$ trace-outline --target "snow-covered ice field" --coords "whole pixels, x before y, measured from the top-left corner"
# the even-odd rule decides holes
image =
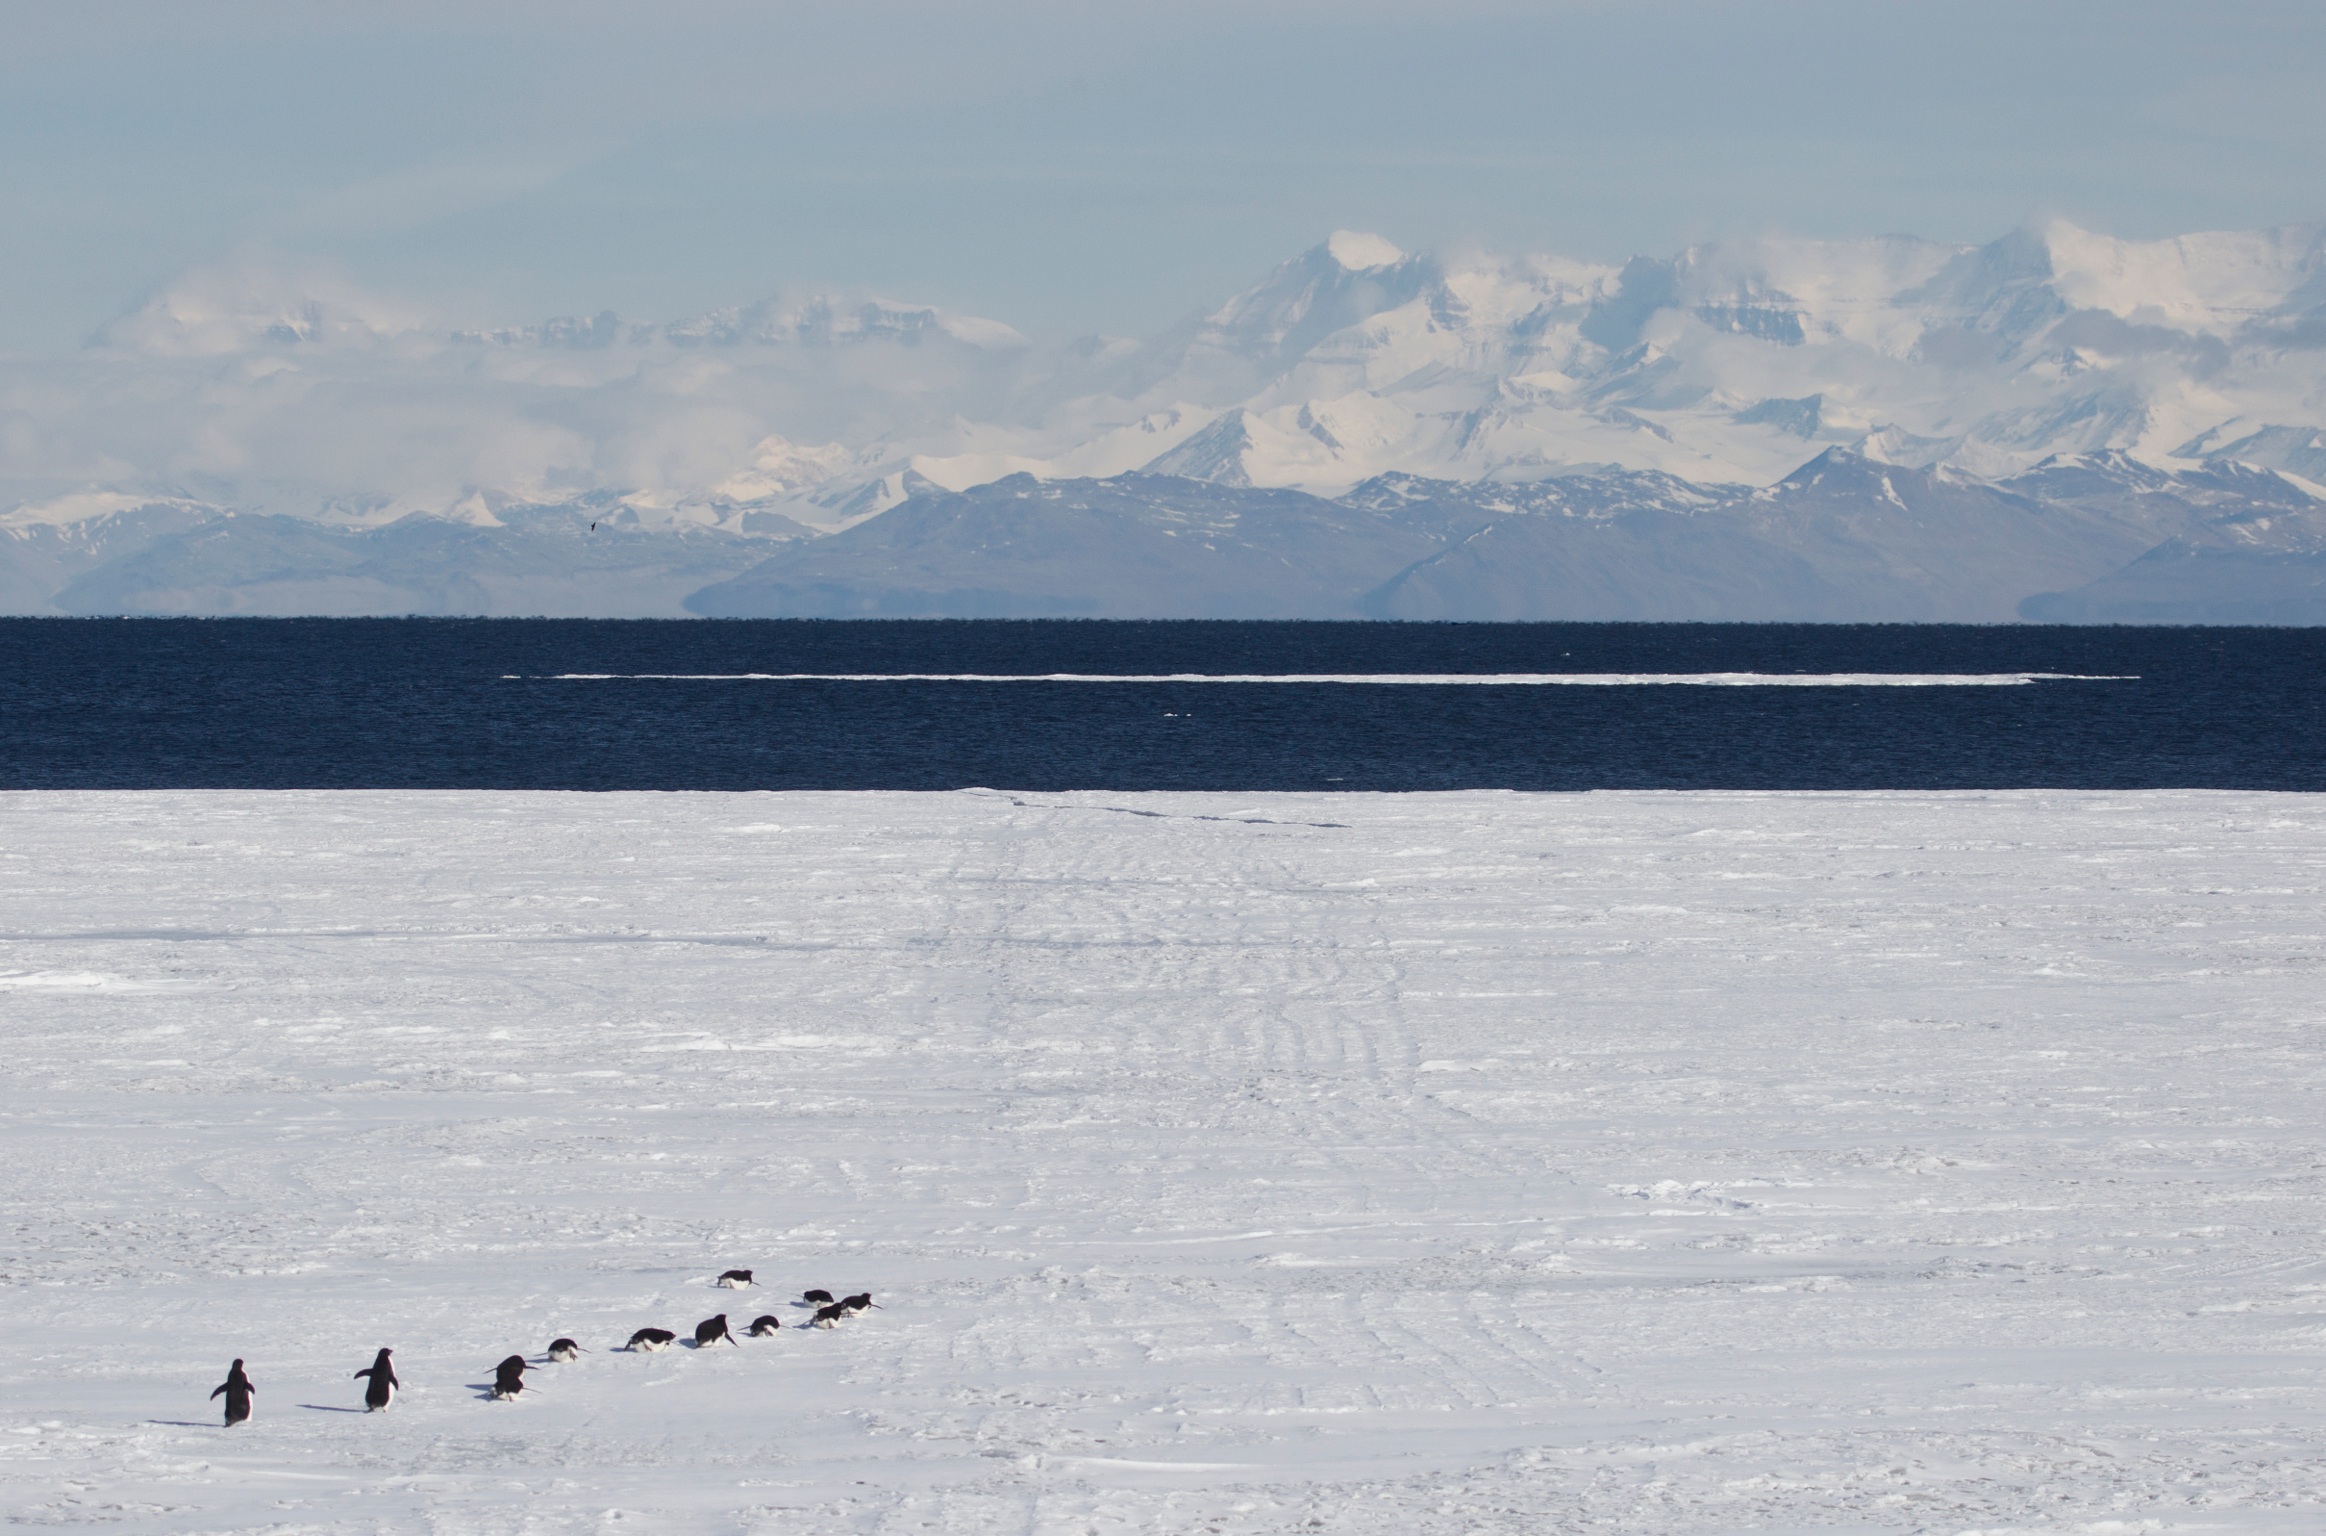
[[[2326,799],[2266,794],[1019,795],[55,794],[0,795],[1,1506],[12,1521],[139,1532],[2314,1532],[2326,1526]],[[805,1286],[874,1291],[888,1310],[726,1349],[609,1353],[635,1327],[777,1311]],[[480,1400],[493,1361],[566,1332],[596,1349],[512,1404]],[[257,1419],[226,1432],[205,1395],[240,1354],[259,1386]],[[393,1345],[408,1392],[384,1417],[350,1412],[376,1347]],[[755,1267],[766,1291],[711,1290],[731,1265]]]

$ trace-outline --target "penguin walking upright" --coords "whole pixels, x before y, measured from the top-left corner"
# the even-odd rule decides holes
[[[735,1346],[737,1342],[729,1330],[728,1320],[726,1314],[719,1314],[700,1322],[694,1330],[694,1342],[697,1348],[701,1348],[722,1340]]]
[[[366,1410],[375,1412],[387,1408],[391,1402],[393,1393],[400,1385],[391,1361],[392,1349],[382,1347],[371,1366],[353,1373],[356,1378],[370,1378],[365,1397]]]
[[[229,1427],[245,1422],[251,1417],[255,1387],[245,1372],[243,1359],[237,1358],[232,1362],[227,1379],[209,1395],[213,1401],[222,1394],[226,1397],[224,1424]]]
[[[496,1365],[495,1383],[491,1395],[496,1400],[505,1400],[517,1397],[524,1391],[523,1376],[529,1365],[521,1354],[511,1354]]]

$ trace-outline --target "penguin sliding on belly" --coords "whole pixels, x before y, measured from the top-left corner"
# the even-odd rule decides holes
[[[524,1392],[523,1375],[529,1366],[522,1355],[514,1354],[505,1358],[497,1365],[495,1383],[490,1396],[497,1401],[516,1398]]]
[[[719,1276],[715,1284],[727,1288],[744,1288],[754,1284],[753,1271],[749,1269],[730,1269]]]
[[[245,1422],[251,1417],[255,1387],[246,1374],[243,1360],[237,1357],[232,1363],[227,1379],[209,1395],[213,1401],[223,1394],[226,1399],[224,1414],[224,1425],[230,1427]]]
[[[391,1363],[392,1349],[381,1348],[372,1366],[353,1373],[356,1378],[370,1378],[365,1397],[366,1410],[375,1412],[386,1409],[391,1403],[393,1392],[401,1386]]]
[[[654,1352],[667,1347],[676,1340],[676,1334],[669,1330],[652,1327],[638,1329],[631,1337],[625,1347],[631,1351]]]
[[[578,1359],[578,1354],[586,1351],[571,1337],[561,1337],[551,1341],[546,1353],[550,1361],[560,1363],[570,1362]]]
[[[721,1313],[699,1323],[694,1330],[694,1343],[698,1349],[723,1340],[731,1345],[739,1345],[730,1332],[727,1316]]]
[[[752,1322],[747,1331],[751,1336],[762,1337],[771,1335],[779,1331],[782,1326],[780,1319],[773,1314],[759,1316]]]

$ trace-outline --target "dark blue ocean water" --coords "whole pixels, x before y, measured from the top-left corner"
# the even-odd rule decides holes
[[[615,789],[940,788],[1318,790],[1693,788],[2218,787],[2326,790],[2326,630],[1716,625],[1430,625],[1279,623],[337,620],[0,620],[0,787],[383,787]],[[1916,672],[2129,674],[2133,680],[1998,687],[1532,687],[555,680],[560,673],[914,672],[1058,673]]]

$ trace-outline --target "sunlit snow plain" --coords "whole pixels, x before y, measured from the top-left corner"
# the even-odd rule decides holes
[[[2264,794],[1001,795],[122,793],[0,795],[1,1188],[0,1504],[14,1521],[128,1531],[737,1532],[2314,1532],[2326,1523],[2326,799]],[[641,1324],[684,1329],[715,1312],[785,1315],[778,1337],[644,1356],[611,1349]],[[567,1332],[594,1349],[509,1404],[482,1400],[492,1362]],[[806,1286],[873,1291],[886,1308],[822,1333],[788,1303]],[[205,1396],[239,1354],[259,1386],[256,1420],[229,1432]],[[393,1345],[408,1392],[368,1417],[349,1373]],[[728,1266],[754,1267],[764,1291],[712,1290]]]

